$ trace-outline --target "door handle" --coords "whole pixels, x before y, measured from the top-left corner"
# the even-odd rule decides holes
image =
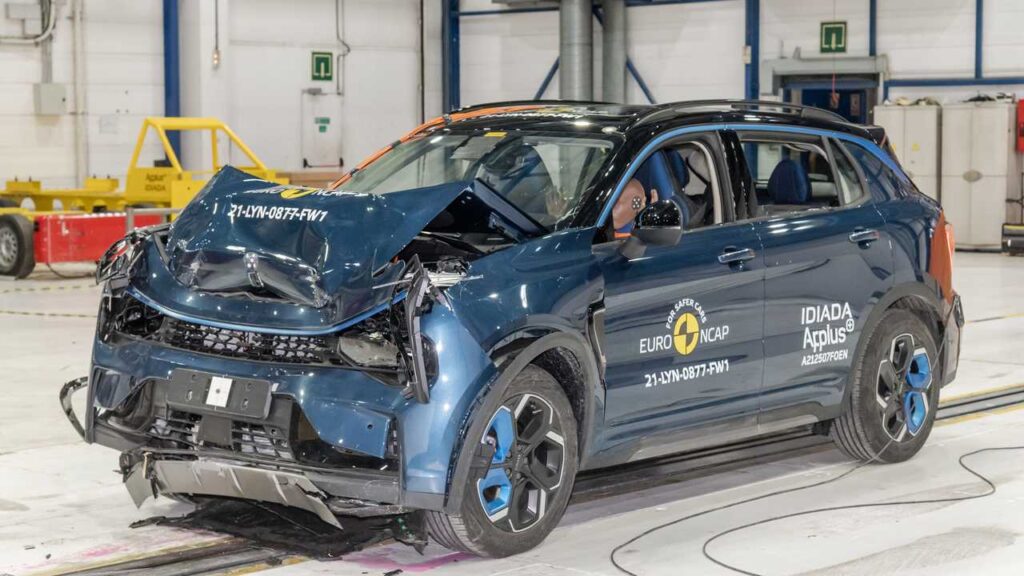
[[[877,230],[869,229],[855,229],[849,236],[849,241],[853,243],[862,244],[867,244],[880,239],[880,235]]]
[[[722,264],[729,264],[740,263],[755,258],[756,254],[755,251],[749,248],[738,248],[730,246],[724,249],[724,250],[718,257],[718,261]]]

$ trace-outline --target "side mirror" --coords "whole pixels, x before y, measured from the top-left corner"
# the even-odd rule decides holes
[[[682,215],[679,206],[670,200],[662,200],[653,203],[644,208],[636,218],[635,224],[630,236],[622,245],[620,252],[625,258],[632,260],[643,256],[647,246],[673,246],[678,243],[682,233]]]
[[[683,231],[681,210],[675,202],[666,199],[651,204],[644,208],[637,217],[635,225],[632,231],[632,236],[647,245],[664,246],[673,246],[677,244]]]

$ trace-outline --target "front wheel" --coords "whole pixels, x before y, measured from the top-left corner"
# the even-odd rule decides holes
[[[852,387],[844,406],[843,414],[832,424],[831,436],[840,449],[851,457],[864,461],[874,460],[890,463],[905,461],[917,453],[925,442],[932,428],[939,399],[940,377],[937,348],[931,331],[919,317],[906,310],[889,310],[872,332],[862,355],[856,362],[848,385]]]
[[[459,514],[451,515],[440,512],[427,511],[427,526],[433,538],[445,547],[482,556],[502,557],[523,552],[539,544],[557,525],[568,503],[577,469],[577,428],[572,409],[561,387],[547,371],[529,365],[511,383],[502,395],[499,406],[490,414],[482,432],[472,429],[474,434],[465,441],[459,459],[469,459],[472,463]]]

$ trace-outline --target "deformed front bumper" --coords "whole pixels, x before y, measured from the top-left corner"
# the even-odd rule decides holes
[[[125,480],[125,484],[137,507],[147,499],[162,493],[173,493],[221,497],[242,498],[300,508],[315,514],[326,523],[342,527],[327,504],[328,496],[303,475],[281,471],[256,468],[208,460],[157,460],[151,463],[145,461],[135,465]]]

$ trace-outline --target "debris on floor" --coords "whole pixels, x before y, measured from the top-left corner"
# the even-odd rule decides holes
[[[371,518],[339,517],[343,530],[327,524],[315,515],[304,510],[262,502],[211,498],[198,500],[194,511],[184,516],[171,518],[159,516],[132,523],[132,528],[155,524],[180,528],[211,531],[244,538],[257,545],[303,555],[320,560],[333,560],[375,544],[393,540],[409,545],[421,552],[426,543],[425,532],[417,515],[409,514]]]

